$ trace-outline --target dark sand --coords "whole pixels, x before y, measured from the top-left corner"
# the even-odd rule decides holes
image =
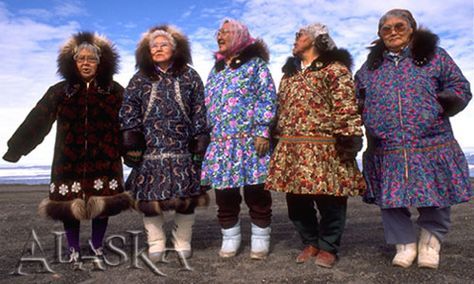
[[[394,253],[394,247],[385,244],[379,210],[377,206],[364,204],[359,198],[350,198],[347,224],[340,252],[340,260],[333,269],[318,268],[314,263],[296,264],[294,259],[302,247],[299,237],[287,217],[286,207],[283,194],[274,193],[271,253],[266,261],[256,261],[249,258],[250,223],[246,206],[242,204],[243,247],[238,255],[231,259],[220,259],[217,254],[220,245],[221,233],[215,217],[216,207],[212,198],[210,208],[198,210],[193,239],[194,256],[188,263],[193,270],[185,270],[174,253],[169,256],[169,263],[157,265],[158,269],[168,276],[158,276],[140,262],[144,269],[131,268],[130,256],[131,242],[127,230],[142,230],[141,216],[132,211],[110,218],[108,235],[117,234],[126,237],[125,249],[130,259],[117,266],[108,266],[105,272],[92,270],[92,263],[86,263],[83,271],[73,271],[70,264],[53,263],[55,246],[53,231],[62,231],[62,224],[38,217],[36,213],[37,206],[41,199],[47,196],[47,186],[0,186],[0,218],[1,226],[0,237],[2,252],[0,256],[0,283],[192,283],[474,283],[474,201],[452,207],[452,228],[442,247],[440,267],[438,270],[418,269],[416,264],[407,269],[393,267],[389,264]],[[41,265],[25,263],[22,270],[29,274],[25,276],[10,275],[15,269],[25,247],[31,247],[31,241],[27,243],[33,228],[40,241],[46,257],[55,273],[41,273]],[[84,248],[83,253],[87,254],[86,247],[90,232],[90,222],[83,222],[81,234],[81,244]],[[116,262],[120,260],[118,255],[109,251],[108,255],[111,260]],[[139,238],[139,247],[145,247],[145,238],[143,234]],[[41,253],[37,248],[36,255],[41,257]],[[168,223],[168,233],[172,225]]]

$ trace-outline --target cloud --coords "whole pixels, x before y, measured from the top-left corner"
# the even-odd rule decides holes
[[[58,81],[56,73],[56,59],[58,50],[61,45],[80,25],[74,21],[61,25],[50,25],[25,17],[18,17],[7,10],[5,5],[0,3],[0,42],[0,58],[2,58],[2,68],[0,68],[0,80],[2,88],[2,103],[0,109],[0,152],[4,153],[6,149],[6,141],[20,124],[30,110],[46,91],[49,86]],[[40,150],[30,156],[26,161],[41,161],[41,165],[50,162],[45,160],[41,152],[51,153],[53,148],[49,145],[40,146]],[[46,140],[51,141],[52,137]]]
[[[172,15],[159,20],[182,25],[183,30],[187,31],[192,47],[194,66],[204,82],[213,64],[213,52],[217,49],[214,34],[222,19],[228,17],[239,19],[248,25],[253,36],[263,38],[269,48],[271,57],[270,70],[277,85],[281,77],[281,67],[290,55],[295,33],[301,26],[315,22],[321,22],[329,26],[330,32],[338,46],[347,48],[354,57],[355,71],[359,68],[367,56],[366,46],[375,39],[378,20],[382,14],[392,8],[403,7],[412,11],[419,24],[429,28],[440,36],[440,43],[456,61],[469,81],[474,84],[474,29],[473,25],[474,11],[472,2],[463,0],[435,1],[386,0],[382,1],[354,0],[323,1],[319,0],[275,0],[271,1],[255,0],[234,0],[206,6],[201,3],[182,8],[180,13],[173,20]],[[125,87],[135,71],[134,49],[142,33],[157,21],[149,15],[141,16],[140,20],[126,18],[110,23],[106,17],[91,18],[98,11],[86,10],[81,1],[56,1],[49,9],[24,9],[13,12],[8,9],[6,4],[0,2],[0,57],[2,61],[0,72],[0,80],[2,88],[2,103],[0,107],[0,152],[4,152],[7,139],[50,85],[60,80],[56,74],[56,58],[59,47],[70,35],[85,26],[104,33],[117,44],[121,56],[120,73],[114,78]],[[474,147],[474,135],[464,129],[471,129],[470,123],[474,120],[474,103],[470,104],[462,113],[452,119],[452,124],[458,140],[463,147]],[[49,164],[54,137],[42,143],[41,147],[28,156],[26,161],[42,161],[41,164]],[[77,22],[78,16],[86,22]]]
[[[280,70],[286,59],[290,55],[295,33],[299,28],[310,23],[319,22],[326,24],[329,28],[332,36],[339,47],[347,48],[353,56],[355,65],[354,71],[358,69],[365,60],[368,53],[366,48],[370,42],[377,38],[377,29],[379,18],[387,11],[394,8],[405,8],[412,12],[419,25],[429,28],[440,36],[440,45],[447,50],[462,70],[467,79],[474,85],[474,29],[473,25],[474,11],[473,3],[469,1],[456,0],[452,1],[439,1],[423,0],[419,1],[399,0],[372,1],[362,0],[323,1],[305,0],[290,1],[284,0],[264,1],[260,0],[233,0],[232,5],[240,5],[239,12],[232,14],[224,14],[230,11],[225,9],[206,10],[206,17],[217,16],[223,18],[227,16],[233,16],[248,25],[252,35],[263,38],[269,47],[271,55],[270,70],[277,85],[282,75]],[[474,118],[474,103],[471,103],[464,111],[452,119],[452,124],[458,140],[463,147],[474,146],[474,134],[464,129],[470,129],[470,125]],[[202,29],[194,34],[197,40],[203,40],[214,31]],[[215,41],[206,41],[202,45],[204,49],[215,50]]]

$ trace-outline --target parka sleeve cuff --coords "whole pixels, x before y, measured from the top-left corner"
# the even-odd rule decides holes
[[[3,159],[6,161],[16,163],[14,162],[18,162],[22,155],[13,151],[10,149],[4,154]]]
[[[453,116],[455,115],[464,109],[467,105],[468,104],[461,99],[461,98],[456,96],[450,92],[445,90],[438,93],[437,96],[438,101],[443,108],[443,112],[448,116]]]

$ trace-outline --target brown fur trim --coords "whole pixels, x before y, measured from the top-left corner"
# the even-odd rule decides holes
[[[411,56],[414,63],[418,66],[423,66],[427,64],[434,56],[439,39],[437,35],[426,29],[418,29],[413,33],[410,46],[411,52]],[[370,47],[370,52],[367,58],[367,65],[370,71],[379,68],[383,61],[383,55],[386,49],[386,47],[382,39],[380,38],[373,42],[373,46]]]
[[[97,69],[96,80],[99,86],[104,88],[108,88],[112,82],[113,76],[118,70],[119,55],[115,47],[108,39],[103,36],[88,32],[80,32],[73,35],[63,46],[60,50],[57,60],[58,69],[57,72],[59,74],[72,85],[82,81],[82,80],[76,66],[76,63],[73,57],[78,46],[82,43],[86,42],[97,46],[100,50],[100,62]]]
[[[111,196],[93,196],[88,199],[87,205],[88,217],[91,219],[98,217],[104,217],[116,215],[125,210],[131,208],[133,200],[128,192],[124,192]]]
[[[263,61],[268,62],[269,60],[269,51],[267,46],[262,39],[257,39],[256,42],[243,49],[237,56],[232,59],[229,65],[233,70],[238,68],[255,57],[261,58]],[[218,72],[224,69],[225,65],[224,59],[215,63],[215,68]]]
[[[138,211],[143,213],[148,216],[159,215],[162,213],[159,202],[157,201],[150,201],[136,200],[134,204],[134,209]]]
[[[200,195],[195,199],[196,205],[198,207],[208,207],[210,203],[210,198],[208,194],[206,193],[204,193]]]
[[[349,52],[345,49],[341,48],[342,49],[335,49],[326,51],[320,54],[320,56],[314,60],[311,64],[309,68],[314,71],[324,68],[331,63],[338,62],[342,64],[350,70],[352,66],[353,62],[352,57]],[[281,71],[287,76],[293,76],[297,71],[301,70],[300,59],[296,57],[289,57],[286,62]]]
[[[70,201],[55,201],[45,197],[40,203],[38,207],[38,212],[40,216],[46,218],[50,218],[54,220],[82,220],[87,219],[88,216],[85,203],[83,199],[78,198]]]
[[[134,208],[138,211],[143,213],[148,216],[159,215],[164,211],[175,210],[184,211],[192,205],[199,207],[206,207],[209,205],[210,201],[209,195],[206,192],[200,195],[187,198],[177,199],[179,198],[159,201],[151,201],[137,200],[134,204]]]
[[[140,40],[135,54],[136,60],[136,68],[147,76],[149,77],[153,77],[155,73],[155,65],[152,59],[150,52],[149,38],[151,34],[157,30],[162,30],[170,33],[176,42],[176,48],[172,57],[173,62],[172,71],[175,73],[179,73],[184,71],[188,64],[192,64],[192,61],[190,44],[187,37],[175,27],[168,25],[162,25],[151,28],[148,32],[144,33]]]

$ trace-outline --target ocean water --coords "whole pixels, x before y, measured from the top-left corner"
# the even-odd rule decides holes
[[[42,165],[43,166],[27,166],[5,165],[0,165],[0,184],[25,184],[30,185],[49,184],[50,182],[51,167]],[[125,178],[130,174],[131,168],[124,166],[124,176]]]
[[[50,166],[28,166],[6,165],[0,165],[0,184],[23,184],[32,185],[45,184],[49,184],[50,180]],[[470,176],[474,178],[474,165],[469,164],[469,168]],[[124,167],[124,177],[126,178],[130,173],[131,169],[125,166]],[[359,160],[359,167],[362,168]]]

